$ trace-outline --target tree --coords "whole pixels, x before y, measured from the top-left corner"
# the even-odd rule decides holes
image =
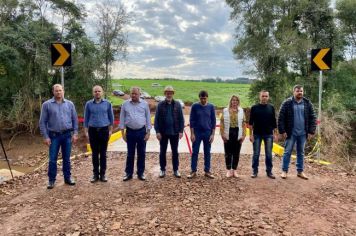
[[[81,23],[85,13],[84,9],[70,1],[60,0],[2,0],[0,5],[0,85],[3,91],[0,96],[0,127],[12,132],[27,131],[34,133],[37,129],[41,103],[52,96],[51,88],[53,84],[60,82],[60,73],[51,74],[47,72],[52,69],[50,58],[49,44],[60,38],[64,41],[72,43],[73,47],[72,54],[73,66],[65,70],[66,86],[66,96],[71,98],[78,106],[80,111],[84,101],[91,96],[91,87],[99,81],[95,73],[101,69],[100,50],[86,35]],[[48,14],[59,16],[63,19],[62,23],[50,22]]]
[[[128,23],[130,19],[128,14],[124,6],[115,1],[109,1],[109,0],[96,5],[96,11],[97,23],[96,27],[100,45],[103,63],[105,67],[105,89],[107,92],[110,79],[110,67],[114,61],[118,60],[125,59],[127,54],[127,47],[128,45],[127,36],[124,30],[124,28]]]
[[[277,84],[283,88],[287,88],[289,92],[293,84],[303,82],[310,95],[314,94],[317,89],[317,79],[310,71],[310,59],[308,59],[307,54],[312,48],[327,47],[333,46],[333,53],[336,62],[343,60],[342,54],[343,48],[342,41],[338,34],[335,24],[332,10],[329,6],[329,1],[325,0],[318,1],[302,0],[291,0],[287,1],[281,0],[225,0],[232,8],[231,18],[237,22],[237,26],[236,36],[237,42],[233,50],[233,52],[238,60],[249,60],[254,62],[255,66],[257,77],[261,79],[256,86],[252,86],[252,90],[250,95],[254,98],[257,93],[256,89],[271,87],[270,84]],[[285,98],[286,93],[282,91],[282,93],[271,93],[272,99],[277,102],[276,105]],[[280,80],[275,82],[272,80]]]
[[[353,59],[355,55],[356,43],[356,16],[355,18],[356,12],[356,1],[350,0],[338,0],[336,3],[337,14],[336,15],[337,19],[339,20],[341,31],[344,35],[346,44],[349,46],[349,56]]]

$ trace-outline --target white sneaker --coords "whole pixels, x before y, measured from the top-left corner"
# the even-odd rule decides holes
[[[231,170],[227,170],[226,177],[229,178],[233,176],[233,171]]]

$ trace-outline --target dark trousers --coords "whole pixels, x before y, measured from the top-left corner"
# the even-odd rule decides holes
[[[173,135],[168,135],[162,134],[162,136],[160,142],[160,157],[159,155],[160,161],[160,167],[162,171],[165,171],[166,169],[166,153],[168,144],[168,140],[170,142],[172,153],[172,159],[173,171],[177,171],[179,166],[178,144],[179,142],[179,134]]]
[[[224,143],[225,157],[226,167],[228,170],[232,169],[236,170],[239,162],[240,152],[241,148],[241,144],[239,140],[238,142],[238,138],[239,128],[237,127],[235,128],[230,128],[229,131],[229,139],[228,141]]]
[[[127,127],[126,129],[127,145],[128,150],[127,155],[126,167],[125,171],[127,176],[132,176],[134,171],[134,165],[135,153],[137,147],[137,175],[141,176],[144,172],[145,168],[145,160],[146,142],[144,138],[146,134],[146,128],[144,127],[138,130],[134,130]]]
[[[88,131],[90,144],[92,150],[92,154],[93,174],[96,176],[101,176],[105,175],[107,166],[107,157],[106,155],[109,138],[109,127],[95,128],[97,127],[89,127]],[[100,171],[99,168],[99,164],[100,166]],[[100,155],[100,160],[99,158]]]

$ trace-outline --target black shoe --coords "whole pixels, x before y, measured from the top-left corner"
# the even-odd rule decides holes
[[[108,180],[106,176],[105,175],[101,175],[100,177],[100,181],[103,182],[107,182]]]
[[[123,181],[128,181],[132,179],[134,177],[131,175],[125,175],[123,179]]]
[[[273,179],[277,178],[271,173],[268,173],[267,176],[268,177],[272,179]]]
[[[251,178],[257,178],[258,174],[257,176],[257,173],[253,173],[251,176]]]
[[[181,175],[179,171],[177,170],[175,171],[174,172],[174,176],[177,178],[181,178]]]
[[[163,172],[161,169],[159,176],[160,178],[164,178],[166,174],[164,170]]]
[[[144,174],[140,175],[138,175],[138,179],[142,181],[145,181],[146,179]]]
[[[94,183],[98,181],[99,179],[100,178],[96,175],[93,175],[90,181],[92,183]]]
[[[65,183],[66,184],[72,186],[73,186],[77,183],[71,178],[69,179],[68,179],[64,181]]]
[[[53,189],[54,187],[55,182],[53,181],[49,181],[47,187],[47,189]]]

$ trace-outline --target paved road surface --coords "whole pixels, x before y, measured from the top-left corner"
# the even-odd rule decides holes
[[[218,127],[215,132],[215,138],[212,144],[211,153],[224,153],[224,149],[223,142],[219,133],[220,131]],[[150,138],[147,143],[146,150],[148,152],[159,152],[159,142],[156,137],[155,129],[152,129]],[[110,145],[108,151],[119,151],[126,152],[127,148],[126,143],[121,139]],[[241,148],[241,154],[252,154],[252,145],[247,136]],[[179,153],[189,153],[188,143],[185,136],[180,140],[178,149]],[[188,137],[191,146],[190,137],[190,132],[189,127],[185,127],[185,131]],[[185,114],[185,122],[189,121],[189,116]],[[200,153],[204,152],[203,151],[203,144],[201,144]],[[171,152],[170,149],[170,145],[168,145],[167,152]],[[221,124],[219,120],[217,120],[217,124]]]

